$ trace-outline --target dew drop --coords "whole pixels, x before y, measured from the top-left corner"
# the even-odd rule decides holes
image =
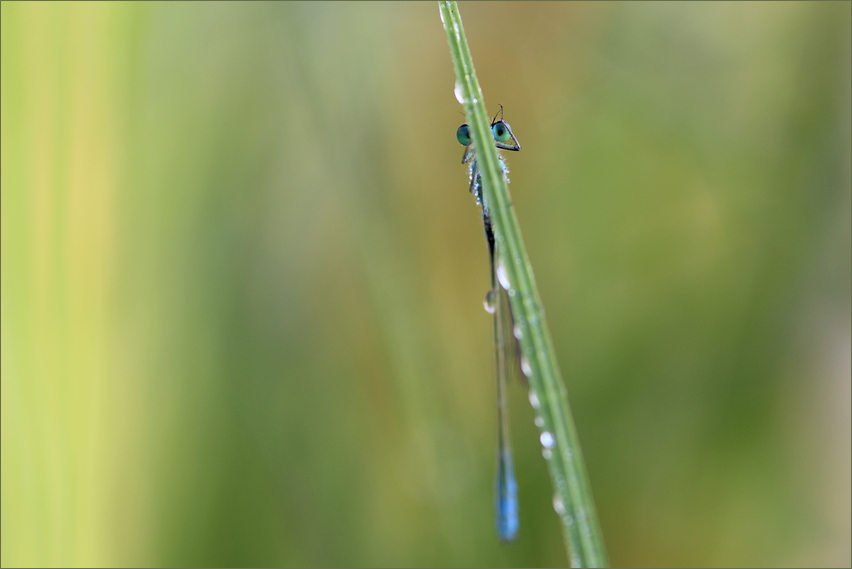
[[[543,447],[547,449],[552,449],[555,445],[555,440],[552,434],[547,431],[543,431],[540,436],[540,441]]]
[[[499,256],[497,262],[496,269],[496,273],[498,280],[503,288],[507,290],[511,289],[511,284],[508,275],[502,256]]]
[[[548,449],[543,449],[542,451],[542,455],[545,459],[546,460],[551,460],[552,458],[552,451]]]
[[[514,337],[518,340],[521,340],[523,335],[522,330],[519,324],[516,323],[513,328],[513,333]]]
[[[490,314],[494,314],[496,310],[495,297],[495,293],[494,289],[489,289],[485,296],[483,304],[484,304],[484,310]]]
[[[566,511],[564,503],[560,495],[558,494],[554,494],[553,501],[553,507],[556,513],[561,516],[565,514]]]
[[[454,93],[455,97],[460,104],[464,104],[464,99],[462,91],[461,86],[458,82],[456,82],[454,88]]]
[[[534,409],[538,409],[540,406],[540,401],[535,391],[531,390],[529,392],[529,401],[531,405]]]
[[[534,424],[539,428],[542,428],[544,425],[544,419],[540,416],[536,416],[534,420]]]
[[[579,557],[579,556],[572,552],[571,556],[571,560],[570,560],[572,568],[577,567],[577,568],[582,567],[582,563]]]
[[[443,11],[439,5],[439,13],[442,24],[443,25],[445,25]]]
[[[530,377],[532,374],[532,369],[529,361],[526,356],[521,356],[520,366],[523,373],[526,377]]]

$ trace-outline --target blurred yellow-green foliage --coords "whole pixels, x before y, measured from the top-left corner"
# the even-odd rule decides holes
[[[512,386],[512,417],[521,503],[521,535],[514,546],[497,543],[493,518],[495,420],[490,317],[481,308],[489,277],[481,224],[454,134],[460,121],[450,58],[436,3],[2,3],[2,565],[271,566],[546,566],[566,563],[551,487],[522,385]],[[611,561],[615,566],[849,565],[850,557],[850,137],[850,3],[500,3],[462,3],[461,10],[489,110],[501,103],[524,151],[510,154],[513,198],[542,294],[585,455]]]

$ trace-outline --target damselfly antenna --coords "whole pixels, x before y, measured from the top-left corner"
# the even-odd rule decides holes
[[[500,119],[502,122],[503,118],[503,107],[501,103],[500,106],[500,110],[499,112],[501,119]],[[497,122],[496,119],[497,115],[496,113],[494,117],[492,120],[491,125],[493,125]]]

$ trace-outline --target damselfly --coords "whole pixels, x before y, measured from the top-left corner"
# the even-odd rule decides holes
[[[496,524],[499,538],[504,541],[513,541],[519,528],[517,486],[514,471],[508,417],[507,387],[511,360],[510,348],[517,348],[517,341],[513,334],[514,326],[509,300],[506,291],[501,284],[501,276],[498,272],[499,255],[488,205],[482,190],[482,183],[468,124],[462,124],[457,131],[457,139],[465,148],[462,163],[469,163],[470,189],[481,208],[486,240],[488,245],[491,274],[491,287],[486,296],[485,309],[494,315],[494,338],[496,359],[498,431],[497,473],[495,482],[496,500]],[[517,151],[521,148],[508,123],[503,120],[503,108],[501,104],[499,121],[496,114],[490,125],[495,145],[501,149]],[[507,182],[508,169],[502,157],[498,155],[500,165]]]

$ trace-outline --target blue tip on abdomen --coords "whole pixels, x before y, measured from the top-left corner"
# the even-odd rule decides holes
[[[513,541],[516,537],[519,529],[517,484],[514,474],[511,455],[501,456],[498,465],[497,478],[495,482],[496,490],[496,521],[498,536],[502,541]]]

